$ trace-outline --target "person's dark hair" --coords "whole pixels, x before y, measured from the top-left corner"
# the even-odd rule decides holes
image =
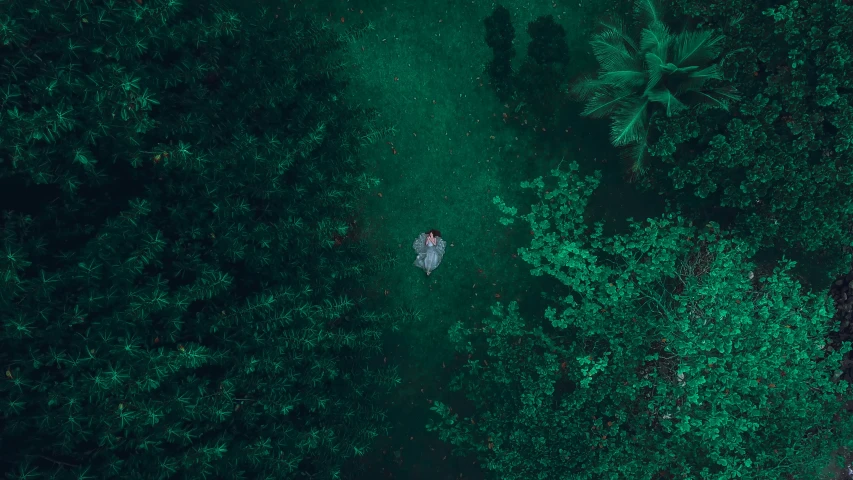
[[[435,229],[430,229],[432,230],[426,231],[427,235],[429,235],[429,233],[431,233],[436,237],[441,237],[441,234],[439,230]]]

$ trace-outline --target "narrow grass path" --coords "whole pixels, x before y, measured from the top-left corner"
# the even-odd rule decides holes
[[[352,98],[381,112],[382,118],[396,126],[397,132],[364,152],[382,183],[369,199],[364,216],[370,223],[364,227],[378,246],[394,250],[398,263],[376,280],[375,289],[383,297],[388,309],[416,313],[400,334],[389,336],[387,361],[399,366],[403,383],[389,414],[396,426],[380,443],[362,478],[480,478],[481,473],[473,460],[453,457],[446,446],[424,431],[431,401],[453,399],[444,390],[452,375],[467,359],[457,357],[447,341],[447,329],[458,320],[471,327],[488,316],[495,301],[537,304],[541,283],[528,274],[529,267],[515,257],[517,248],[525,242],[529,232],[500,226],[492,198],[497,195],[524,208],[532,202],[518,190],[519,182],[547,172],[561,159],[543,158],[531,124],[529,136],[507,126],[502,119],[507,109],[498,102],[482,70],[493,54],[484,41],[483,19],[494,9],[492,3],[448,0],[351,4],[330,13],[333,23],[369,20],[377,28],[351,45],[352,59],[361,65],[361,78],[352,85]],[[573,37],[568,43],[586,45],[582,33],[586,28],[577,12],[540,2],[522,6],[504,5],[512,12],[521,64],[529,41],[524,27],[538,16],[552,13]],[[429,277],[411,264],[416,256],[411,244],[419,233],[434,228],[440,230],[449,247],[439,268]],[[567,145],[579,142],[566,131]]]
[[[540,291],[552,288],[546,280],[529,276],[529,267],[516,257],[517,248],[526,244],[529,234],[522,224],[504,228],[492,200],[497,195],[524,211],[533,200],[518,188],[519,182],[546,174],[562,160],[546,153],[543,144],[559,142],[562,159],[590,165],[608,148],[605,123],[594,123],[592,136],[574,115],[557,133],[532,124],[517,129],[506,123],[503,113],[513,114],[498,102],[483,68],[493,55],[486,44],[483,21],[495,8],[492,2],[464,0],[331,1],[282,3],[279,8],[269,0],[262,2],[286,16],[290,12],[310,11],[341,33],[369,22],[376,28],[348,45],[350,60],[358,65],[347,100],[378,109],[384,122],[395,126],[397,132],[361,152],[382,184],[369,197],[362,216],[364,235],[375,249],[394,252],[396,265],[375,278],[369,290],[384,311],[408,312],[410,320],[399,333],[389,335],[384,362],[397,366],[403,382],[388,410],[394,428],[378,439],[376,451],[362,459],[362,478],[406,478],[411,479],[482,478],[474,461],[450,456],[450,449],[424,430],[432,401],[459,401],[444,390],[454,372],[468,360],[456,356],[447,340],[448,328],[457,321],[473,327],[489,315],[494,302],[519,301],[522,312],[542,312]],[[591,66],[587,40],[607,6],[597,2],[572,0],[568,2],[504,2],[516,30],[514,69],[523,63],[529,38],[525,26],[541,15],[552,15],[565,29],[572,54],[574,75]],[[441,266],[429,276],[411,264],[416,256],[411,244],[419,233],[436,228],[449,245]]]

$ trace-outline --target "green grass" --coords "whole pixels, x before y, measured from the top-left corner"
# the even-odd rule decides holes
[[[492,199],[497,194],[524,212],[533,199],[522,195],[518,183],[547,173],[563,159],[602,168],[592,160],[609,155],[617,168],[616,153],[608,144],[606,122],[580,122],[579,116],[570,114],[563,131],[541,132],[541,126],[530,124],[521,129],[504,124],[502,114],[510,110],[499,103],[482,68],[493,56],[484,39],[483,19],[492,12],[492,2],[443,0],[426,2],[410,0],[391,2],[318,2],[312,7],[296,4],[326,19],[339,32],[371,22],[376,28],[349,45],[349,59],[358,64],[347,100],[378,109],[383,120],[398,131],[361,152],[382,184],[371,194],[363,212],[364,232],[375,249],[392,251],[398,262],[371,282],[371,295],[383,311],[398,312],[407,319],[401,331],[388,337],[385,362],[399,366],[403,383],[388,415],[397,426],[375,446],[377,450],[363,459],[365,479],[393,472],[397,478],[479,478],[479,468],[471,461],[451,457],[447,446],[425,432],[430,399],[451,400],[444,388],[453,370],[467,359],[457,359],[447,340],[447,328],[458,320],[471,327],[487,316],[493,303],[517,300],[533,320],[541,318],[540,291],[552,288],[546,279],[530,277],[527,266],[514,255],[530,236],[523,224],[510,228],[500,225]],[[523,63],[529,38],[525,26],[539,16],[551,14],[566,30],[575,75],[595,64],[588,50],[588,38],[606,7],[597,2],[503,2],[511,14],[516,31],[514,69]],[[416,254],[410,246],[419,233],[432,228],[439,229],[449,246],[440,267],[429,276],[412,265]],[[545,143],[559,143],[561,157],[546,155]],[[617,206],[602,213],[620,218],[627,209]],[[294,5],[290,3],[281,7],[282,14]]]
[[[400,260],[397,267],[386,272],[376,284],[388,309],[421,310],[421,321],[407,322],[401,334],[389,338],[388,361],[399,364],[404,383],[389,417],[399,425],[378,446],[375,463],[364,478],[381,473],[383,467],[409,478],[478,477],[480,472],[471,459],[464,460],[448,455],[449,449],[424,431],[430,399],[449,400],[444,388],[452,372],[460,364],[446,340],[448,327],[458,320],[472,326],[489,314],[489,307],[496,301],[536,302],[539,290],[522,262],[513,256],[528,232],[508,229],[497,222],[498,213],[490,201],[495,195],[521,201],[517,183],[552,168],[559,159],[534,158],[535,136],[525,137],[504,124],[501,113],[508,110],[497,102],[482,68],[492,55],[485,43],[482,19],[492,11],[488,2],[407,2],[352,6],[365,12],[333,13],[332,19],[363,17],[376,24],[376,30],[351,45],[351,55],[361,64],[360,79],[353,84],[352,95],[361,103],[378,108],[383,118],[397,126],[398,133],[363,152],[374,161],[382,184],[370,198],[364,217],[372,223],[373,241],[395,251]],[[415,255],[411,245],[418,233],[437,227],[449,245],[441,266],[429,277],[412,265]],[[524,26],[541,14],[553,13],[557,10],[540,4],[536,10],[510,6],[518,33],[517,48],[522,59],[528,42]],[[579,17],[566,13],[567,30],[578,32]],[[506,152],[509,148],[528,154],[510,159]]]

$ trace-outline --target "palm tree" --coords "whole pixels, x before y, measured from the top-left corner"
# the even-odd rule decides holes
[[[724,37],[709,31],[684,31],[674,36],[664,23],[654,0],[637,0],[637,9],[646,25],[641,31],[639,43],[626,34],[621,22],[602,23],[604,31],[593,36],[590,42],[595,56],[601,68],[596,78],[585,76],[571,86],[571,93],[577,100],[586,102],[586,107],[581,115],[595,118],[612,117],[611,141],[614,146],[624,147],[623,157],[629,161],[634,175],[642,175],[646,168],[644,160],[647,143],[648,126],[654,116],[663,111],[669,116],[699,104],[709,104],[713,107],[728,110],[729,103],[740,98],[735,88],[707,85],[711,80],[723,80],[721,67],[715,61],[719,55]]]

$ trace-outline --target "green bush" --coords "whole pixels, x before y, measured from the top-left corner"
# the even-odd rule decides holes
[[[806,292],[789,274],[792,262],[782,261],[767,278],[752,277],[754,246],[723,233],[713,223],[699,228],[672,214],[642,222],[631,221],[630,233],[605,235],[601,222],[589,227],[584,216],[589,198],[601,175],[581,177],[575,163],[566,171],[553,170],[551,177],[521,184],[540,198],[525,215],[495,198],[507,224],[523,219],[533,232],[530,246],[518,249],[534,275],[549,275],[565,288],[547,298],[544,319],[522,319],[516,304],[496,305],[481,329],[457,324],[450,332],[458,350],[472,353],[464,372],[453,380],[453,389],[463,392],[473,406],[473,414],[462,419],[443,404],[435,404],[436,418],[428,426],[464,454],[475,454],[494,476],[505,480],[700,478],[705,479],[749,478],[754,479],[815,478],[838,445],[853,445],[850,416],[833,418],[842,410],[840,399],[851,392],[848,384],[835,382],[841,359],[851,346],[832,352],[826,339],[831,315],[827,296]]]

